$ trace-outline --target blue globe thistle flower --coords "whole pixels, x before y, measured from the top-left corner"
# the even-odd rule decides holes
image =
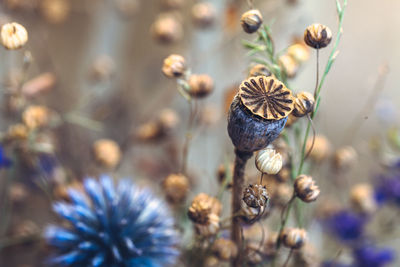
[[[394,177],[389,177],[381,176],[378,182],[375,187],[375,198],[378,204],[383,204],[388,202],[392,202],[396,204],[400,205],[400,178]]]
[[[147,190],[138,188],[127,180],[121,180],[115,189],[112,179],[108,176],[102,176],[99,182],[91,178],[85,179],[84,184],[85,193],[74,190],[68,192],[72,203],[56,202],[53,207],[56,213],[68,222],[71,227],[57,226],[53,225],[48,227],[45,232],[45,237],[50,245],[56,248],[57,254],[50,258],[48,264],[55,266],[66,266],[81,267],[85,266],[124,267],[158,267],[174,264],[179,254],[176,246],[178,242],[177,233],[174,229],[174,222],[166,205]]]
[[[377,248],[372,245],[362,245],[354,250],[354,258],[356,267],[380,267],[390,263],[394,260],[394,250],[387,248]]]
[[[344,241],[352,241],[357,239],[361,237],[363,233],[364,227],[367,221],[367,217],[351,212],[351,211],[344,210],[335,213],[326,220],[326,224],[331,233],[341,240]]]

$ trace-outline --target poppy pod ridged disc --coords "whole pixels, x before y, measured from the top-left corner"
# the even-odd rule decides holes
[[[255,77],[251,77],[241,83],[239,92],[234,99],[231,105],[228,117],[228,133],[234,145],[238,150],[252,152],[265,148],[270,143],[277,138],[284,127],[287,120],[287,116],[292,112],[294,105],[294,100],[291,91],[285,87],[283,83],[273,77],[259,76]]]

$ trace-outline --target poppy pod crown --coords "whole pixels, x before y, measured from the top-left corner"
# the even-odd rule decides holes
[[[284,84],[274,77],[259,76],[255,77],[251,77],[241,83],[238,94],[235,97],[231,105],[228,117],[228,133],[235,147],[242,151],[253,152],[264,148],[276,138],[282,130],[287,120],[287,116],[291,113],[294,107],[294,99],[292,93]]]

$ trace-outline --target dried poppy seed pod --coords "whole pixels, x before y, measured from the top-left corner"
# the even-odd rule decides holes
[[[257,64],[250,69],[248,77],[251,77],[264,76],[268,77],[274,75],[271,72],[265,65],[261,64]]]
[[[234,146],[240,151],[253,152],[264,148],[278,137],[284,126],[288,116],[293,109],[293,97],[291,91],[284,86],[280,81],[273,77],[257,76],[259,77],[252,77],[242,82],[240,86],[239,92],[232,102],[228,116],[228,132]]]
[[[189,79],[188,83],[190,88],[188,93],[193,97],[196,98],[202,98],[207,96],[212,92],[214,88],[214,84],[213,79],[208,75],[204,74],[198,75],[194,74],[189,77]]]
[[[41,127],[45,126],[49,123],[50,119],[50,111],[47,107],[39,105],[31,105],[26,108],[22,114],[22,119],[25,125],[31,130]]]
[[[304,40],[307,45],[313,48],[318,49],[328,46],[331,41],[332,37],[332,33],[330,29],[326,26],[321,24],[313,24],[309,26],[305,29],[304,36]]]
[[[336,169],[343,170],[348,169],[354,165],[357,160],[358,155],[354,148],[350,146],[346,146],[336,150],[334,156],[334,165]]]
[[[238,249],[236,245],[232,240],[221,238],[220,238],[216,240],[215,241],[212,246],[212,250],[219,260],[224,261],[228,261],[236,257],[238,253]]]
[[[186,69],[186,67],[185,58],[180,55],[174,54],[172,54],[165,58],[163,64],[162,71],[164,75],[170,78],[176,78],[180,77],[185,73]]]
[[[159,42],[165,44],[170,44],[178,41],[182,39],[183,33],[183,28],[180,22],[174,16],[170,15],[162,15],[152,24],[151,29],[151,31],[154,39]]]
[[[373,187],[369,184],[365,183],[361,184],[358,184],[354,186],[351,190],[350,195],[351,202],[353,207],[359,212],[366,214],[370,214],[376,211],[378,206],[375,200]]]
[[[279,238],[283,245],[288,248],[293,249],[298,249],[302,247],[305,242],[307,238],[307,234],[306,230],[297,228],[285,228],[282,232]]]
[[[302,117],[313,111],[314,107],[315,100],[313,95],[311,93],[305,92],[301,92],[296,95],[294,107],[292,114],[297,117]]]
[[[101,139],[96,141],[93,145],[93,151],[94,157],[97,162],[103,166],[107,168],[114,168],[119,164],[121,157],[121,152],[119,146],[115,141],[108,139]]]
[[[167,197],[167,199],[173,203],[180,203],[184,201],[189,191],[189,181],[187,177],[182,174],[171,174],[167,176],[163,182],[163,189]]]
[[[300,175],[295,179],[294,186],[295,193],[298,198],[307,203],[315,201],[319,195],[320,191],[318,187],[312,177],[307,175],[301,174],[303,175]]]
[[[1,40],[3,45],[6,49],[13,50],[18,49],[25,45],[28,40],[28,33],[24,26],[21,25],[15,22],[11,22],[13,23],[8,23],[3,25],[1,29]]]
[[[257,168],[260,172],[272,175],[276,174],[281,170],[283,163],[281,154],[276,152],[274,149],[270,148],[266,147],[268,148],[258,151],[255,159],[255,163]]]
[[[204,2],[199,2],[194,5],[192,9],[192,17],[195,24],[200,27],[205,28],[210,26],[214,23],[216,14],[216,12],[215,8],[212,3]]]
[[[240,21],[243,29],[245,32],[250,34],[256,32],[259,28],[263,22],[263,19],[261,14],[259,10],[255,9],[247,11],[243,14]]]
[[[246,204],[248,206],[253,208],[257,208],[264,207],[266,206],[269,199],[269,195],[268,195],[266,187],[262,185],[258,184],[251,184],[246,188],[245,189],[243,195],[243,200]]]

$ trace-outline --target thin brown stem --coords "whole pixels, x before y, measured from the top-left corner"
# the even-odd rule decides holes
[[[311,126],[313,136],[312,134],[312,141],[311,145],[304,158],[304,160],[307,159],[314,147],[316,135],[316,132],[314,124],[312,119],[308,113],[307,116],[307,117]]]
[[[283,267],[287,267],[291,257],[293,253],[293,249],[291,249],[285,262],[283,266]]]
[[[185,174],[187,169],[188,154],[190,143],[191,142],[193,133],[192,134],[193,126],[197,110],[197,103],[195,102],[193,106],[192,100],[189,101],[190,109],[190,113],[189,117],[188,126],[185,137],[185,141],[183,147],[182,156],[182,160],[181,173]]]

